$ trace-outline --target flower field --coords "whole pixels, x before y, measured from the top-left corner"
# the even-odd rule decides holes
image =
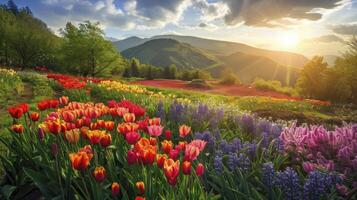
[[[7,127],[9,135],[0,138],[6,149],[5,153],[0,156],[5,173],[1,186],[1,199],[23,199],[27,197],[51,199],[226,199],[277,199],[286,200],[351,199],[357,199],[357,124],[345,123],[340,126],[320,125],[297,125],[294,121],[272,120],[258,117],[240,109],[233,103],[213,96],[209,99],[191,95],[185,95],[168,90],[164,91],[127,84],[123,82],[97,79],[87,79],[57,74],[47,74],[47,81],[31,81],[32,86],[40,83],[52,92],[51,98],[42,98],[33,102],[8,105],[6,116],[0,116],[11,120]],[[298,104],[310,109],[309,103]]]

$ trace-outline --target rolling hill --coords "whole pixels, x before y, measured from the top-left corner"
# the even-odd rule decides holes
[[[214,56],[227,56],[239,52],[255,56],[261,56],[270,59],[278,64],[286,66],[301,67],[309,60],[302,55],[295,53],[280,51],[276,51],[258,48],[254,47],[241,43],[232,42],[215,40],[207,39],[197,37],[176,35],[161,35],[150,38],[146,38],[132,37],[119,41],[113,43],[119,50],[123,51],[130,48],[140,45],[148,41],[156,39],[172,39],[176,40],[180,42],[189,44],[192,46],[202,50],[207,54]]]
[[[166,67],[172,64],[176,65],[178,69],[194,69],[198,68],[200,69],[216,64],[215,58],[198,49],[188,44],[182,43],[172,39],[154,39],[143,43],[137,46],[122,51],[122,55],[127,58],[132,58],[134,57],[140,60],[141,63],[151,64],[160,67]]]

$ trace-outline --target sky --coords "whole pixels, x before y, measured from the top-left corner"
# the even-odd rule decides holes
[[[99,21],[107,37],[122,39],[132,36],[136,36],[148,38],[156,35],[169,34],[187,35],[219,40],[223,40],[244,43],[256,47],[300,53],[308,57],[315,55],[338,55],[346,50],[346,43],[351,39],[352,35],[357,35],[357,0],[13,0],[19,7],[28,6],[33,11],[34,15],[44,21],[55,33],[59,33],[59,29],[64,27],[67,21],[77,24],[86,20]],[[0,0],[0,3],[6,3],[8,0]]]

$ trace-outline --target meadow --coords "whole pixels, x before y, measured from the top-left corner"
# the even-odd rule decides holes
[[[181,90],[139,86],[127,81],[80,77],[31,71],[15,71],[1,68],[1,81],[7,90],[2,90],[1,101],[1,158],[3,178],[1,185],[2,199],[102,199],[312,199],[356,199],[357,183],[357,131],[355,110],[347,106],[320,104],[311,100],[295,101],[265,97],[234,97]],[[259,110],[269,111],[269,115],[277,111],[277,118],[259,117]],[[297,121],[292,118],[300,115],[306,116]],[[280,112],[290,112],[286,119]]]

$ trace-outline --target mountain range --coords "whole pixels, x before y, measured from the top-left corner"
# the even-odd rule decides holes
[[[149,38],[130,37],[113,43],[117,48],[126,58],[130,58],[134,57],[139,59],[142,63],[152,64],[161,67],[166,67],[174,63],[179,69],[203,69],[209,71],[215,77],[221,76],[220,72],[228,68],[238,75],[243,82],[248,83],[258,77],[266,79],[278,80],[285,84],[293,84],[298,76],[299,69],[309,60],[302,55],[295,53],[280,51],[275,51],[253,47],[245,44],[225,41],[213,40],[189,36],[173,35],[160,35]]]

